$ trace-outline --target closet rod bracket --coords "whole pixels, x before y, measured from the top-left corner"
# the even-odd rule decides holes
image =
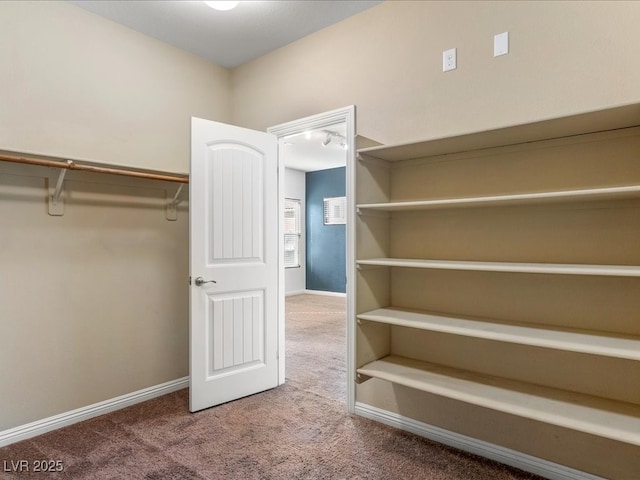
[[[167,190],[167,197],[166,216],[167,220],[172,221],[177,220],[177,205],[183,200],[179,197],[185,185],[184,183],[179,185],[172,198],[170,194]]]
[[[48,213],[52,216],[62,216],[64,213],[64,193],[63,189],[65,176],[69,168],[72,168],[73,164],[72,160],[67,160],[67,167],[60,168],[56,170],[51,170],[48,179]]]

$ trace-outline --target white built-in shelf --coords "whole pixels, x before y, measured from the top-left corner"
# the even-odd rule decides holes
[[[487,408],[607,438],[634,445],[640,446],[640,406],[634,404],[607,399],[469,372],[396,356],[388,356],[357,369],[358,374],[380,379],[408,387]]]
[[[359,154],[391,162],[465,152],[512,145],[516,145],[559,138],[570,137],[598,132],[624,129],[640,125],[640,104],[634,104],[609,109],[531,123],[447,137],[429,139],[425,141],[394,145],[373,147],[359,150]]]
[[[576,275],[605,276],[640,277],[640,266],[612,265],[564,264],[538,263],[485,262],[471,261],[430,260],[416,259],[384,258],[357,260],[358,266],[376,266],[433,269],[497,272]]]
[[[423,312],[394,308],[381,308],[357,315],[357,319],[425,330],[526,345],[640,361],[640,337],[626,336],[572,329],[562,329],[551,327],[544,327],[527,324],[509,323],[475,317],[464,318],[438,313]]]
[[[383,211],[396,211],[442,209],[447,208],[465,208],[489,206],[505,206],[550,203],[557,203],[587,201],[618,200],[640,198],[640,185],[632,185],[628,186],[574,190],[531,193],[476,197],[440,199],[434,200],[412,201],[364,204],[357,204],[357,209],[363,209]]]

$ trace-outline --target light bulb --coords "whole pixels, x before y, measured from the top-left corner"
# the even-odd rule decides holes
[[[241,2],[232,0],[220,0],[216,1],[203,1],[206,5],[216,10],[223,11],[227,11],[232,9],[236,7]]]

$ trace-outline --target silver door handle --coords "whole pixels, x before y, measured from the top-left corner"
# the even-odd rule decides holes
[[[197,277],[195,280],[195,285],[197,286],[201,286],[207,283],[218,283],[214,280],[204,280],[204,278],[202,277]]]

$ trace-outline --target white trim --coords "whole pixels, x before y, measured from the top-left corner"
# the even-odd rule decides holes
[[[308,130],[313,130],[335,124],[345,122],[349,123],[349,118],[350,114],[354,113],[355,106],[349,106],[343,108],[306,117],[289,122],[270,127],[266,130],[270,133],[275,135],[280,138],[281,137],[302,133]],[[347,139],[355,137],[348,131],[348,124],[346,135]],[[353,150],[352,142],[347,145]]]
[[[355,406],[355,414],[402,430],[407,431],[440,443],[496,461],[553,480],[605,480],[604,478],[510,449],[421,422],[395,413],[357,402]]]
[[[345,298],[347,295],[346,293],[325,291],[313,290],[311,290],[307,289],[300,293],[315,295],[330,296],[337,297],[341,297]]]
[[[292,292],[288,292],[283,295],[286,297],[292,297],[296,295],[324,295],[328,297],[341,297],[346,298],[347,294],[338,292],[325,292],[321,290],[295,290]]]
[[[318,295],[330,296],[337,297],[342,297],[344,298],[348,295],[345,293],[336,292],[322,291],[314,290],[310,290],[304,289],[306,290],[298,290],[285,293],[285,296],[293,296],[305,294]]]
[[[347,336],[347,407],[349,412],[353,412],[355,403],[355,359],[354,355],[355,321],[355,305],[353,300],[355,292],[355,244],[354,240],[355,202],[354,176],[355,170],[355,135],[356,129],[355,106],[351,105],[343,108],[303,118],[267,128],[267,132],[276,135],[279,141],[283,137],[340,123],[345,123],[346,127],[345,137],[348,139],[346,157],[346,186],[347,208],[346,243],[346,274],[347,284],[346,288]],[[284,346],[285,337],[284,318],[284,295],[279,295],[280,310],[279,349],[282,353],[279,357],[279,384],[285,383]],[[283,155],[278,154],[279,175],[279,209],[281,229],[283,224],[283,208],[284,196],[283,189],[285,168]],[[282,259],[279,270],[279,283],[281,291],[284,292],[284,267]],[[284,242],[282,229],[279,233],[280,242]]]
[[[30,438],[95,417],[161,396],[185,388],[189,386],[189,377],[182,378],[147,388],[60,414],[6,430],[0,432],[0,448]]]
[[[306,290],[295,290],[297,291],[285,292],[285,297],[292,296],[301,295],[307,293]]]

